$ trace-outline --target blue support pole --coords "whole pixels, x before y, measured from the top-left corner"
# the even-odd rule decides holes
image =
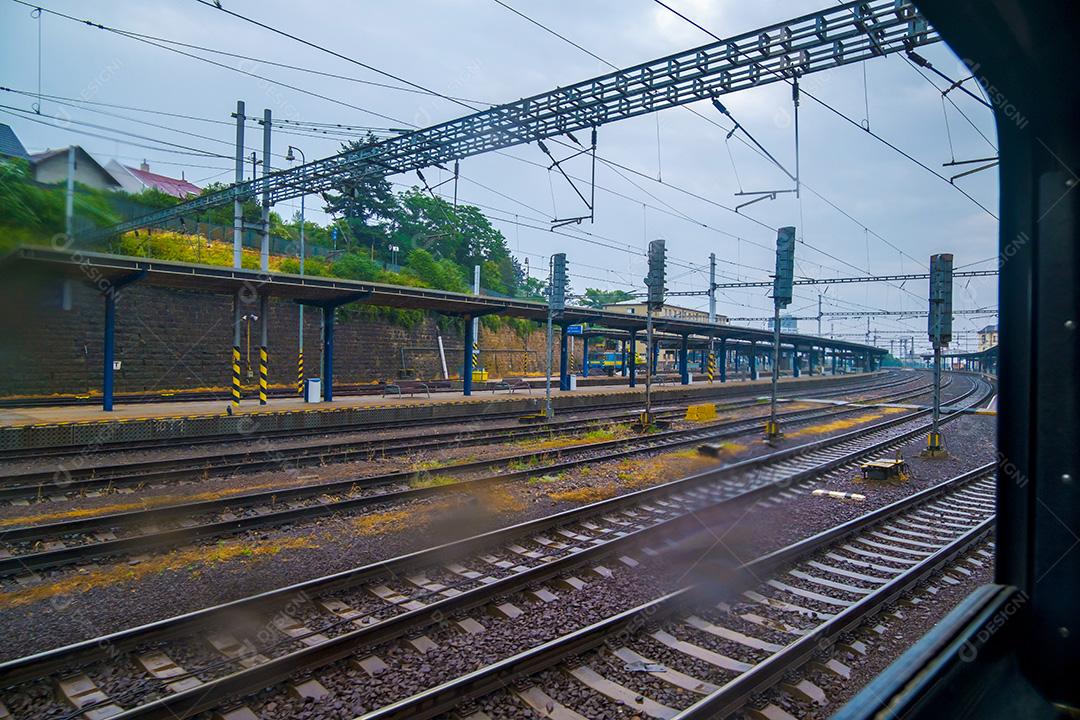
[[[582,335],[582,377],[589,377],[589,340],[588,336]]]
[[[627,362],[623,363],[626,368],[628,362],[629,383],[629,387],[633,388],[637,386],[636,375],[636,354],[637,338],[636,340],[637,330],[630,330],[630,336],[628,358]]]
[[[561,326],[560,351],[560,390],[564,391],[568,391],[570,387],[568,364],[569,359],[568,354],[568,336],[566,332],[566,326]]]
[[[472,396],[473,378],[473,350],[474,338],[472,318],[468,316],[464,316],[465,332],[464,342],[463,369],[463,396]]]
[[[756,343],[752,342],[750,343],[749,360],[749,366],[750,380],[757,380],[758,378]]]
[[[726,338],[721,338],[717,357],[719,380],[722,384],[726,382],[727,356]]]
[[[620,372],[621,376],[626,377],[628,372],[627,367],[627,340],[621,340],[621,367]]]
[[[115,333],[115,294],[111,289],[107,289],[104,294],[105,298],[105,318],[103,358],[103,410],[111,412],[113,408],[114,384],[114,355]]]
[[[831,357],[831,374],[836,376],[837,370],[837,352],[834,348]]]
[[[659,340],[653,342],[652,350],[651,365],[651,371],[653,375],[656,375],[658,371],[659,345]]]
[[[323,398],[325,402],[333,402],[333,363],[335,306],[323,307],[324,329],[323,374]]]
[[[681,343],[679,355],[679,360],[680,380],[682,385],[689,385],[689,360],[688,355],[689,351],[688,344],[688,335],[684,334],[681,339]]]

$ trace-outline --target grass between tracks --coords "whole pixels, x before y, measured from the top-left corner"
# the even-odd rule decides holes
[[[613,468],[609,466],[585,466],[576,472],[575,480],[590,483],[585,486],[551,490],[546,493],[548,498],[556,502],[589,503],[608,499],[618,494],[620,489],[635,490],[673,480],[717,464],[717,458],[702,455],[695,450],[682,450],[659,454],[651,458],[627,459],[618,462]],[[745,451],[747,446],[735,443],[724,443],[722,453],[725,457]],[[609,479],[613,473],[614,480]]]
[[[827,433],[850,429],[894,414],[909,412],[905,409],[888,407],[853,417],[833,420],[828,422],[808,426],[784,433],[786,438],[794,438]]]
[[[254,562],[266,560],[286,550],[319,547],[314,537],[308,536],[265,542],[235,541],[221,541],[213,545],[174,551],[145,559],[135,564],[122,564],[90,570],[56,581],[0,593],[0,607],[9,608],[20,607],[36,602],[48,600],[55,609],[61,610],[77,595],[96,588],[130,583],[146,576],[172,571],[186,571],[193,577],[198,577],[206,568],[232,561]],[[132,585],[131,592],[137,592],[137,586]]]
[[[78,508],[67,510],[37,513],[0,519],[0,527],[9,527],[77,519],[102,515],[144,510],[164,506],[219,499],[255,491],[288,487],[292,484],[306,484],[303,478],[296,478],[297,483],[279,480],[264,483],[250,484],[197,493],[181,495],[161,495],[87,508]]]

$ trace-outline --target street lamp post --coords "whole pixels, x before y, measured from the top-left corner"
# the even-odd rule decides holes
[[[304,369],[303,357],[304,343],[304,305],[300,303],[299,308],[297,386],[297,393],[303,395]],[[300,275],[304,276],[306,251],[305,244],[305,196],[301,195],[300,199],[299,266]],[[300,154],[302,164],[306,164],[306,157],[302,150],[290,145],[285,159],[290,162],[295,160],[294,150]]]

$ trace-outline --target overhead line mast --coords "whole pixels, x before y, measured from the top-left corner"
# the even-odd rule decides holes
[[[714,97],[933,43],[941,39],[913,5],[902,0],[873,0],[869,2],[850,2],[531,97],[483,110],[464,117],[321,160],[274,173],[259,182],[245,182],[89,235],[91,239],[160,223],[199,210],[251,197],[265,186],[270,203],[328,190],[361,174],[391,175],[434,166],[477,154],[533,142]]]

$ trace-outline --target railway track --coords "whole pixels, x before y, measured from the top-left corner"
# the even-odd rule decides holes
[[[798,703],[819,708],[828,702],[824,692],[810,681],[790,679],[801,666],[917,586],[948,568],[953,582],[992,561],[992,544],[985,541],[993,526],[996,466],[991,463],[743,565],[735,587],[684,587],[642,605],[363,715],[361,720],[422,719],[465,707],[495,691],[500,716],[507,710],[575,720],[583,718],[574,708],[615,705],[639,717],[690,720],[727,717],[751,705],[755,696],[783,682],[786,694]],[[850,670],[838,659],[822,662],[823,671],[844,678]],[[776,705],[759,708],[756,717],[791,717]]]
[[[27,488],[36,487],[40,495],[76,493],[101,487],[129,484],[161,483],[210,474],[220,475],[236,472],[253,472],[270,467],[301,467],[354,460],[367,460],[374,456],[389,456],[420,451],[498,442],[509,442],[589,429],[605,423],[636,420],[637,412],[597,415],[594,408],[581,413],[586,417],[557,418],[550,424],[522,426],[486,427],[462,430],[451,427],[450,431],[390,437],[367,438],[343,441],[334,434],[317,443],[286,443],[266,446],[260,438],[248,438],[243,450],[222,449],[212,452],[147,460],[108,460],[94,463],[84,456],[77,464],[64,462],[42,469],[9,469],[0,488],[0,501],[9,497],[25,497]],[[858,390],[872,392],[910,384],[920,378],[913,376],[898,381],[860,386]],[[722,405],[726,411],[758,405],[757,398]],[[676,419],[683,405],[662,409],[661,418]],[[851,394],[855,389],[836,389],[814,395],[825,397]],[[641,402],[630,404],[638,408]]]
[[[0,453],[0,461],[12,461],[46,457],[59,459],[68,458],[78,460],[70,463],[69,471],[81,472],[88,456],[135,450],[150,450],[175,447],[176,441],[149,440],[112,442],[103,439],[100,444],[90,448],[80,446],[72,447],[38,448],[22,451],[11,450]],[[366,429],[351,424],[346,427],[275,430],[186,438],[182,441],[185,446],[211,445],[239,441],[245,443],[302,437],[328,437],[328,443],[344,434],[354,434]],[[913,380],[908,373],[889,373],[867,384],[862,377],[854,376],[830,383],[827,392],[801,392],[784,396],[791,398],[808,395],[825,396],[886,386],[890,383],[899,384]],[[379,429],[401,427],[405,428],[453,426],[462,423],[462,418],[444,419],[424,418],[404,420],[381,419]],[[712,397],[736,400],[742,397],[759,397],[762,391],[761,386],[743,387],[728,385],[722,394],[723,386],[715,388],[717,393],[695,398],[694,402],[706,402]],[[614,400],[579,411],[566,411],[562,415],[617,411],[621,410],[636,411],[641,407],[641,400],[636,398],[629,400]],[[486,413],[481,419],[486,422],[517,421],[521,414],[521,410]]]
[[[55,718],[56,703],[70,703],[69,716],[105,709],[126,718],[186,717],[344,658],[354,657],[359,668],[379,669],[361,650],[374,644],[401,640],[416,648],[424,646],[423,629],[516,593],[533,593],[543,603],[542,583],[588,567],[600,583],[607,574],[599,561],[622,558],[633,546],[663,544],[701,526],[695,514],[720,506],[749,505],[777,493],[807,493],[816,478],[831,472],[851,472],[861,458],[889,451],[926,430],[927,424],[918,418],[881,424],[845,435],[783,450],[551,516],[219,606],[0,664],[0,685],[9,689],[13,712],[37,708]],[[969,396],[982,391],[973,403],[986,399],[986,389],[975,382]],[[74,701],[63,688],[81,688]]]
[[[478,477],[446,483],[413,486],[425,474],[408,471],[280,489],[260,491],[209,500],[7,528],[0,535],[0,576],[26,572],[128,553],[139,553],[247,531],[392,504],[398,505],[435,496],[443,496],[569,470],[601,461],[620,459],[647,452],[666,451],[746,434],[759,428],[760,418],[591,443],[552,451],[531,452],[507,457],[467,462],[440,468],[439,473],[484,472]],[[866,410],[861,407],[797,410],[780,414],[788,422],[832,418]],[[909,420],[911,414],[878,424],[884,428]],[[975,382],[968,394],[976,392]]]

